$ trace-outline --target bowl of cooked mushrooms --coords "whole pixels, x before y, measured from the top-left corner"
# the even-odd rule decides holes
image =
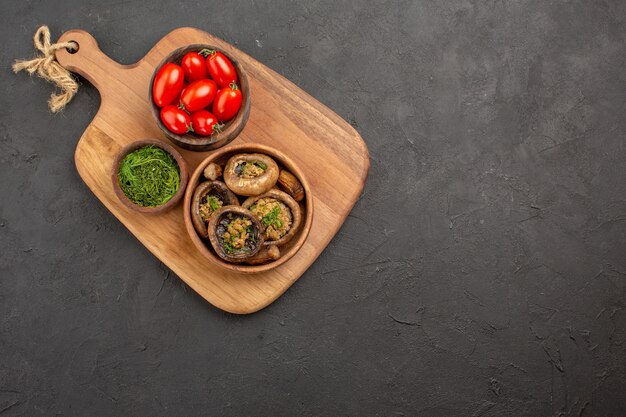
[[[213,153],[200,163],[189,180],[184,199],[184,215],[187,232],[197,249],[211,262],[229,270],[248,273],[264,272],[282,265],[297,253],[308,236],[312,224],[313,202],[309,186],[301,171],[291,159],[281,152],[268,146],[257,144],[243,144],[225,147]]]

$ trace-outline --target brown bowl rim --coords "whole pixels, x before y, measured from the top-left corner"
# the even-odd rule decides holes
[[[308,237],[312,224],[314,212],[313,203],[313,196],[308,182],[300,169],[289,157],[282,152],[270,146],[254,143],[247,143],[224,147],[212,153],[201,162],[190,177],[184,200],[183,207],[185,226],[193,243],[200,252],[214,264],[231,271],[241,273],[257,273],[270,271],[284,264],[300,250]],[[201,176],[205,167],[211,162],[227,154],[242,152],[257,152],[264,153],[271,157],[276,159],[278,163],[295,175],[302,184],[305,192],[305,201],[306,215],[302,223],[302,229],[293,246],[285,253],[281,253],[281,257],[277,260],[266,264],[258,265],[232,264],[222,260],[207,247],[194,228],[191,220],[190,207],[193,191]]]
[[[188,181],[188,169],[185,161],[180,153],[172,146],[158,139],[141,139],[133,142],[125,146],[117,155],[114,161],[111,176],[114,191],[120,201],[127,207],[139,212],[146,214],[160,214],[169,211],[181,201],[185,192]],[[119,167],[122,160],[126,155],[135,150],[148,145],[154,145],[164,150],[174,157],[179,167],[181,180],[178,190],[171,199],[161,206],[153,207],[143,207],[131,201],[124,193],[119,185],[118,176]]]
[[[206,151],[216,149],[225,146],[237,137],[241,132],[248,121],[250,109],[250,89],[247,75],[239,61],[235,59],[227,52],[220,48],[206,44],[192,44],[187,46],[178,48],[167,55],[155,68],[152,74],[149,86],[148,99],[150,103],[152,116],[160,130],[176,145],[188,150],[195,151]],[[180,54],[182,56],[187,53],[193,51],[198,52],[203,49],[212,49],[223,53],[233,64],[238,76],[238,85],[242,93],[242,106],[236,117],[226,123],[225,129],[221,132],[215,135],[209,137],[205,137],[192,133],[188,133],[183,135],[179,135],[169,131],[163,124],[160,119],[160,108],[152,101],[152,94],[154,79],[159,70],[167,63],[174,62],[173,57]]]

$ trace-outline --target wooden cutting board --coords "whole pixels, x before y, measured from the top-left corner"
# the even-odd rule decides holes
[[[133,65],[121,65],[104,54],[90,34],[81,30],[71,30],[62,35],[58,42],[75,41],[80,46],[76,54],[61,50],[56,53],[57,60],[66,68],[88,79],[101,93],[101,105],[96,115],[79,140],[75,154],[75,165],[84,182],[111,212],[133,233],[142,244],[207,301],[225,311],[242,314],[258,311],[275,300],[299,278],[321,253],[343,223],[362,191],[369,168],[368,150],[359,134],[344,120],[288,80],[227,43],[205,32],[191,28],[180,28],[171,32],[161,39],[143,59]],[[114,159],[121,148],[133,141],[146,138],[156,138],[170,143],[157,126],[152,116],[148,97],[149,83],[154,69],[163,58],[175,49],[191,44],[209,44],[225,50],[241,63],[248,76],[250,84],[251,110],[247,125],[233,144],[255,142],[275,147],[285,153],[300,167],[310,184],[314,201],[314,212],[312,228],[305,244],[292,259],[272,271],[258,274],[241,274],[227,271],[214,265],[197,251],[185,229],[181,203],[169,213],[155,216],[142,215],[124,206],[117,198],[112,188],[110,176]],[[210,152],[193,152],[178,148],[192,171]]]

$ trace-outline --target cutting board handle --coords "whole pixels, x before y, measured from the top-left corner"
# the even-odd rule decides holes
[[[70,71],[79,74],[91,82],[100,91],[104,91],[103,86],[111,85],[110,83],[120,79],[120,72],[125,71],[129,66],[119,64],[102,52],[98,46],[97,42],[93,36],[84,30],[71,30],[64,33],[57,42],[63,42],[72,41],[78,43],[78,50],[74,52],[70,52],[65,49],[57,50],[55,54],[58,62],[64,67]]]

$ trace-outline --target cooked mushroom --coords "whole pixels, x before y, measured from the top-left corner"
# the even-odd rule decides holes
[[[294,198],[295,201],[299,202],[304,199],[304,189],[302,185],[298,179],[290,172],[285,170],[281,170],[278,178],[277,183],[280,189],[281,189]]]
[[[191,209],[191,216],[194,227],[199,235],[205,238],[208,238],[207,227],[208,223],[213,214],[223,206],[234,205],[239,205],[237,197],[227,188],[225,184],[219,181],[205,181],[198,185],[195,190],[192,198]]]
[[[221,166],[215,163],[212,162],[207,165],[203,172],[204,177],[210,180],[214,181],[221,177],[223,172]]]
[[[297,202],[286,193],[276,189],[273,189],[259,196],[247,198],[241,206],[248,209],[259,219],[263,229],[263,234],[265,241],[265,245],[283,245],[293,238],[300,226],[302,217],[301,209]]]
[[[245,196],[256,196],[264,193],[271,189],[276,183],[279,175],[279,169],[275,161],[267,155],[256,153],[254,154],[239,154],[230,158],[225,167],[224,172],[224,180],[227,185],[234,193]]]
[[[246,259],[246,263],[252,265],[257,265],[273,261],[279,259],[280,255],[280,249],[275,245],[266,246],[262,247],[258,253],[253,257],[247,260]]]
[[[264,241],[261,225],[259,221],[250,211],[239,206],[225,206],[220,209],[211,217],[208,227],[208,234],[211,245],[219,257],[229,262],[238,263],[244,262],[254,257],[260,250]]]

